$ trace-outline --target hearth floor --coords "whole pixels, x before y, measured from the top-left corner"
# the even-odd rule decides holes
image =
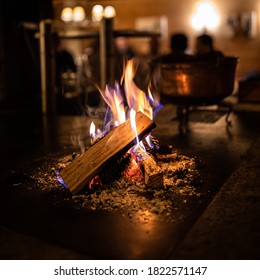
[[[236,112],[231,114],[232,126],[227,127],[224,116],[214,123],[202,123],[190,122],[186,133],[180,134],[178,128],[178,122],[174,121],[175,106],[167,104],[158,114],[155,122],[157,126],[153,133],[162,145],[170,145],[181,154],[199,159],[203,185],[201,190],[202,198],[183,197],[183,204],[179,203],[173,214],[173,222],[158,215],[143,215],[121,212],[90,211],[73,207],[69,200],[61,199],[58,194],[34,187],[35,182],[31,178],[40,171],[43,164],[52,165],[59,159],[74,152],[79,152],[79,142],[87,140],[90,118],[75,116],[58,116],[50,118],[28,113],[3,113],[0,125],[1,134],[0,143],[1,158],[0,167],[0,259],[167,259],[171,258],[178,259],[241,259],[260,258],[260,212],[259,156],[260,152],[259,145],[260,115],[256,112]]]

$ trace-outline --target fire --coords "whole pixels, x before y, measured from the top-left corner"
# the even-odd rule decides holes
[[[96,130],[94,122],[92,120],[90,127],[90,137],[93,138],[94,138],[96,134]]]
[[[149,135],[142,141],[139,140],[136,125],[136,119],[135,121],[136,112],[140,111],[151,119],[155,118],[156,114],[161,108],[162,106],[157,99],[153,97],[150,87],[148,87],[147,94],[136,86],[134,79],[137,68],[133,59],[128,61],[123,71],[122,77],[120,82],[123,86],[120,87],[119,83],[115,82],[114,88],[107,85],[104,91],[99,90],[106,104],[108,105],[103,123],[102,131],[96,128],[95,124],[92,122],[90,126],[90,130],[91,144],[95,144],[98,140],[107,134],[112,128],[124,123],[130,117],[130,122],[136,141],[135,145],[129,151],[132,158],[129,167],[124,171],[124,176],[132,179],[136,182],[142,178],[142,172],[138,163],[139,161],[144,160],[147,156],[146,150],[143,142],[144,140],[150,148],[154,148],[152,141],[151,134]],[[90,189],[96,184],[100,184],[99,176],[96,176],[89,184]]]
[[[108,107],[111,111],[110,121],[112,120],[114,124],[114,126],[119,126],[117,125],[121,124],[126,121],[126,114],[124,106],[124,99],[119,86],[117,82],[114,89],[108,86],[107,85],[104,92],[100,91],[101,94],[103,98],[109,107]]]
[[[153,119],[153,109],[145,93],[135,85],[134,81],[134,77],[136,72],[136,69],[134,65],[134,60],[129,60],[126,66],[124,79],[125,83],[124,85],[127,103],[129,108],[131,109],[135,109],[136,112],[140,111],[146,115],[150,118]]]
[[[147,95],[145,92],[138,88],[134,81],[135,73],[136,75],[137,66],[135,63],[134,59],[130,59],[127,63],[123,72],[121,80],[121,84],[123,84],[123,88],[119,86],[119,82],[115,82],[114,88],[107,86],[104,91],[99,90],[104,100],[108,105],[104,121],[102,134],[104,135],[108,132],[114,127],[119,125],[126,121],[126,119],[132,115],[131,119],[131,123],[132,127],[134,133],[136,133],[134,113],[140,111],[150,118],[150,119],[154,119],[157,112],[161,109],[162,105],[153,96],[149,86],[148,88]],[[145,140],[149,147],[153,148],[152,140],[151,139],[151,135],[148,135]],[[139,143],[139,140],[136,134],[138,147],[144,149],[142,142]],[[91,137],[93,137],[93,127],[91,127],[92,131],[90,133]]]
[[[124,88],[125,88],[126,97],[129,108],[134,109],[136,112],[140,111],[150,118],[150,119],[154,119],[157,112],[161,109],[162,106],[159,102],[154,99],[150,89],[150,87],[148,87],[148,92],[147,96],[146,93],[137,87],[134,81],[135,74],[137,69],[136,69],[134,64],[134,60],[133,59],[127,62],[127,63],[124,75],[125,84]],[[151,135],[148,135],[145,139],[146,142],[150,148],[153,148],[152,140],[151,139]],[[141,144],[142,145],[142,149],[145,150],[144,146]]]
[[[142,178],[146,185],[152,182],[162,185],[162,173],[160,169],[157,173],[155,161],[146,153],[144,141],[153,149],[153,144],[150,134],[141,142],[138,136],[150,132],[155,124],[151,121],[162,106],[153,96],[149,87],[147,94],[136,86],[134,79],[136,71],[134,64],[134,60],[130,60],[127,64],[122,79],[123,89],[119,87],[119,82],[115,82],[115,87],[106,86],[105,90],[100,92],[104,100],[108,104],[102,130],[96,129],[94,122],[91,122],[90,129],[91,144],[94,144],[101,139],[113,128],[127,121],[127,123],[117,130],[118,134],[113,138],[106,138],[114,144],[116,140],[118,144],[121,144],[120,137],[120,133],[125,132],[128,128],[130,123],[135,137],[124,136],[125,140],[122,146],[118,145],[113,154],[111,147],[107,149],[108,142],[100,142],[101,145],[96,146],[94,156],[99,156],[97,150],[100,149],[104,156],[99,158],[100,160],[96,162],[93,158],[93,153],[87,153],[90,149],[85,151],[84,145],[81,153],[85,153],[85,157],[79,157],[69,166],[73,169],[81,168],[79,174],[74,178],[71,171],[65,170],[61,177],[58,169],[56,176],[60,183],[75,193],[84,188],[84,184],[88,183],[89,188],[98,185],[102,185],[103,180],[114,180],[113,174],[128,177],[136,182]],[[122,157],[115,161],[115,170],[110,169],[108,173],[104,172],[96,175],[103,167],[105,161],[111,160],[117,155]],[[133,143],[134,137],[136,141],[135,145],[122,156],[121,151],[129,148]],[[85,172],[89,173],[85,177],[79,176]],[[136,119],[138,120],[138,128],[137,130]],[[139,163],[143,160],[143,165]]]
[[[135,152],[139,149],[141,148],[142,149],[146,149],[142,146],[141,146],[138,136],[136,125],[135,116],[136,118],[136,113],[134,109],[131,109],[130,112],[130,122],[132,129],[133,132],[136,139],[136,144],[132,149],[133,152]]]
[[[152,141],[151,135],[149,135],[142,141],[139,140],[136,126],[136,112],[140,111],[151,119],[155,118],[157,112],[161,109],[162,105],[160,104],[158,99],[154,98],[149,85],[147,93],[138,88],[134,81],[137,68],[133,59],[127,62],[124,68],[120,84],[116,81],[114,88],[107,85],[104,91],[99,90],[104,100],[108,104],[103,124],[102,131],[96,129],[95,124],[92,122],[90,126],[90,131],[91,143],[93,144],[108,133],[112,128],[124,123],[130,117],[130,122],[136,141],[135,145],[129,151],[132,159],[127,169],[122,175],[136,182],[143,177],[142,172],[138,163],[140,161],[144,160],[147,156],[145,146],[143,142],[145,141],[150,148],[154,148]],[[99,177],[97,176],[88,184],[91,189],[95,184],[99,184]]]

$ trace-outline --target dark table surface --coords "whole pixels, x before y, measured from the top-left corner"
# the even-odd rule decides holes
[[[0,190],[0,245],[2,249],[0,253],[0,259],[46,259],[50,258],[71,259],[165,259],[173,257],[177,247],[180,256],[181,249],[180,245],[192,227],[218,192],[238,166],[259,137],[260,119],[260,113],[246,112],[233,112],[231,116],[232,126],[227,127],[224,116],[214,123],[195,122],[189,121],[189,128],[185,134],[179,134],[178,123],[172,120],[175,115],[175,106],[167,104],[158,114],[156,120],[157,127],[152,134],[160,140],[161,145],[171,145],[181,154],[199,159],[202,163],[203,184],[202,188],[203,196],[198,199],[189,198],[173,213],[174,217],[173,222],[160,215],[149,213],[134,213],[130,219],[126,212],[119,212],[91,211],[75,208],[70,199],[66,200],[60,198],[58,193],[54,194],[35,186],[35,182],[30,178],[40,170],[49,172],[48,168],[55,164],[59,159],[74,152],[79,152],[82,141],[88,143],[88,129],[91,121],[89,117],[71,116],[62,116],[48,117],[29,112],[17,113],[1,113],[0,131],[1,129],[0,148],[1,153],[0,172],[1,185]],[[194,253],[184,257],[191,258],[197,258]],[[47,165],[46,170],[41,166]]]

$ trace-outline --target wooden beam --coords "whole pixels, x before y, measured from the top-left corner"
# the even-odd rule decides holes
[[[112,130],[103,138],[98,142],[72,161],[68,166],[61,170],[60,176],[73,195],[77,193],[85,187],[89,181],[101,171],[113,158],[121,156],[131,148],[135,143],[135,136],[131,127],[130,120],[128,120]],[[156,125],[152,120],[139,111],[136,115],[136,126],[139,139],[143,139]]]

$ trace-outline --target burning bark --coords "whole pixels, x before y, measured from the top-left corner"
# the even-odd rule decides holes
[[[84,188],[91,179],[97,175],[109,164],[110,160],[121,156],[131,148],[135,143],[136,136],[132,132],[130,120],[128,120],[119,126],[111,130],[106,136],[75,159],[65,168],[59,174],[65,184],[73,194],[76,194]],[[136,125],[138,137],[139,139],[143,139],[155,127],[155,123],[149,118],[139,111],[136,115]]]

